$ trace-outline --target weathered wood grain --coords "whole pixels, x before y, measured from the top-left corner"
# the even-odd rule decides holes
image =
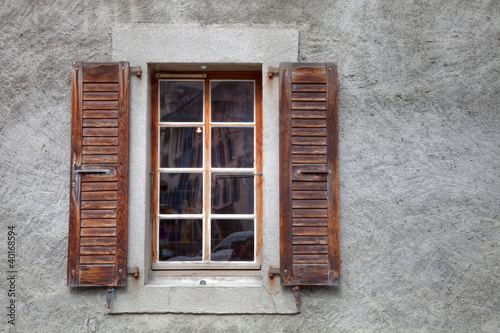
[[[81,219],[81,227],[84,228],[91,228],[110,227],[116,227],[116,219]]]
[[[292,214],[293,217],[303,218],[312,217],[310,218],[323,217],[327,217],[327,210],[325,209],[293,209]]]
[[[83,118],[86,119],[91,119],[89,118],[96,119],[110,119],[117,118],[118,116],[118,110],[84,110],[83,113]]]
[[[315,191],[325,191],[327,190],[327,186],[326,182],[304,182],[294,181],[292,184],[292,189],[302,191],[300,190]]]
[[[111,127],[118,127],[118,119],[84,119],[83,122],[83,127],[92,127],[96,128]]]
[[[79,272],[79,277],[78,286],[112,286],[114,283],[114,265],[80,265]]]
[[[80,258],[80,263],[81,265],[92,264],[114,264],[115,262],[116,257],[113,255],[81,255]]]
[[[317,102],[325,102],[326,100],[326,95],[323,93],[302,92],[301,92],[293,92],[291,96],[292,97],[292,101],[298,101]]]
[[[294,236],[293,239],[293,244],[296,245],[327,245],[328,243],[328,237],[326,236]]]
[[[112,200],[116,201],[118,196],[117,191],[115,191],[109,190],[111,191],[102,191],[86,192],[82,192],[81,196],[81,200],[90,201],[90,200],[99,201],[107,201]]]
[[[83,101],[83,109],[86,110],[101,110],[118,109],[118,101]]]
[[[117,145],[118,143],[118,138],[116,137],[84,137],[83,140],[83,145],[94,145],[98,146],[113,145]]]
[[[83,146],[83,154],[86,155],[92,155],[90,154],[99,155],[110,155],[115,154],[115,156],[118,152],[118,147],[116,146]]]
[[[305,137],[313,136],[326,137],[326,128],[293,128],[292,131],[292,135],[293,137],[302,136],[307,136]]]
[[[84,83],[83,87],[83,91],[85,92],[104,91],[114,91],[114,92],[118,91],[118,83]]]
[[[293,191],[292,194],[292,199],[315,200],[313,199],[327,199],[327,192],[325,191]]]
[[[301,164],[325,164],[327,159],[326,155],[294,155],[296,154],[292,155],[292,163]]]
[[[118,129],[116,128],[83,128],[83,136],[86,137],[116,137],[118,134]]]
[[[328,262],[328,257],[329,256],[321,254],[323,255],[294,255],[293,258],[293,263],[296,264],[327,264]]]
[[[294,218],[292,222],[294,227],[299,226],[311,226],[309,227],[316,226],[325,226],[325,228],[328,224],[328,219],[326,218]]]
[[[113,82],[114,83],[118,83],[118,63],[83,63],[83,82],[100,83],[104,82],[109,83]]]
[[[81,240],[80,245],[83,246],[112,246],[116,245],[116,237],[82,237]]]
[[[115,254],[116,252],[116,246],[81,246],[80,249],[80,254],[83,255],[106,255]]]
[[[117,100],[118,98],[118,92],[84,92],[83,96],[83,100],[85,101],[92,100]]]
[[[118,161],[118,156],[116,155],[83,155],[83,163],[90,164],[116,164]]]
[[[292,200],[292,207],[295,208],[327,208],[327,200]]]
[[[292,91],[295,92],[326,92],[326,85],[324,84],[292,84]]]
[[[328,265],[322,265],[316,264],[310,265],[300,264],[296,264],[292,266],[296,277],[294,280],[294,284],[299,285],[325,285],[328,280]]]
[[[84,237],[107,237],[116,236],[116,228],[82,228],[81,231],[81,236]]]
[[[296,254],[327,254],[328,252],[328,245],[293,245],[293,253]]]
[[[81,204],[81,209],[115,209],[117,205],[115,201],[82,201]]]
[[[295,119],[326,119],[326,112],[323,110],[293,110],[292,113],[292,118]]]

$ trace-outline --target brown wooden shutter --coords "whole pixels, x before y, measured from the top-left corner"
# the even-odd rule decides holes
[[[281,63],[280,68],[280,232],[281,251],[280,274],[282,285],[338,285],[340,281],[338,186],[338,121],[337,68],[334,63],[305,64],[297,63]]]
[[[72,68],[72,98],[70,207],[68,247],[68,271],[67,282],[68,286],[125,286],[127,267],[126,258],[127,252],[128,140],[129,116],[129,62],[109,63],[92,63],[74,62]]]

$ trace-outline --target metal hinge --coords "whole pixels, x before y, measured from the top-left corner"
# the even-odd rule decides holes
[[[278,75],[279,73],[279,68],[277,67],[270,67],[272,66],[268,67],[268,75],[270,79],[271,77],[272,79],[273,75]]]
[[[141,67],[139,66],[131,66],[130,69],[130,73],[134,73],[137,75],[135,76],[141,77],[142,73]]]
[[[132,268],[127,268],[127,275],[132,275],[136,278],[140,277],[139,276],[139,271],[138,267],[134,267]]]
[[[269,278],[274,278],[274,275],[280,275],[280,270],[279,266],[278,268],[273,267],[269,267],[269,271],[268,272]]]

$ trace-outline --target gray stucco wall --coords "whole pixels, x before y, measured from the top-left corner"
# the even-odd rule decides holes
[[[334,331],[393,332],[500,332],[500,204],[500,1],[487,1],[205,1],[17,1],[7,0],[0,5],[0,278],[1,308],[7,306],[7,225],[15,225],[18,233],[16,297],[18,305],[16,327],[17,331],[67,332],[105,331],[255,332]],[[340,161],[340,217],[342,280],[340,288],[302,288],[301,313],[294,315],[217,315],[158,314],[108,315],[102,289],[73,290],[66,287],[66,263],[68,219],[70,116],[70,61],[112,61],[112,28],[125,23],[192,24],[206,27],[223,24],[297,28],[299,32],[299,61],[336,61],[339,67]],[[9,330],[6,315],[1,315],[0,329]]]

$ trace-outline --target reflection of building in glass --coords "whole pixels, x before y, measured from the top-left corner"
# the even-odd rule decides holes
[[[159,100],[160,108],[160,122],[203,122],[203,81],[160,81],[160,96]]]
[[[254,148],[255,129],[252,123],[247,126],[211,126],[211,165],[204,167],[221,168],[254,168],[255,153]],[[203,156],[204,152],[203,133],[196,133],[197,126],[159,126],[159,168],[204,168]],[[203,214],[203,174],[199,172],[170,173],[161,171],[159,189],[160,214]],[[254,257],[254,219],[215,219],[211,221],[210,239],[213,261],[241,260],[252,261]],[[160,118],[162,122],[201,122],[203,118],[203,81],[160,81]],[[211,83],[211,121],[219,122],[254,123],[254,81],[228,82],[218,82]],[[254,175],[218,173],[211,178],[211,214],[254,214]],[[159,234],[160,260],[201,260],[202,234],[202,220],[178,219],[173,220],[161,219]]]
[[[159,141],[160,149],[160,167],[164,168],[171,167],[179,168],[180,167],[201,168],[203,164],[203,133],[196,133],[196,127],[162,127],[160,130],[160,137]]]
[[[202,173],[161,173],[160,178],[160,214],[201,214],[202,212]]]
[[[216,122],[254,122],[254,81],[213,81],[211,84],[211,121]]]
[[[179,258],[186,261],[193,260],[201,260],[201,257],[195,258],[200,252],[202,248],[202,220],[193,220],[189,219],[185,220],[180,219],[176,220],[160,220],[159,237],[159,254],[160,260],[175,260]]]

